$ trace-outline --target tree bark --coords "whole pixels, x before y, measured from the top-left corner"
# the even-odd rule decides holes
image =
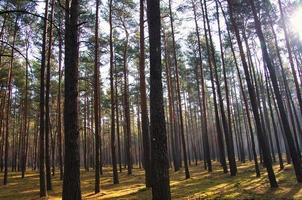
[[[78,66],[79,50],[78,31],[79,5],[79,0],[71,0],[73,1],[66,0],[65,21],[65,88],[64,111],[64,121],[65,143],[64,173],[63,186],[63,191],[62,200],[81,200],[80,175],[80,167],[79,136],[78,113]]]
[[[48,5],[49,1],[47,0],[46,0],[45,7],[45,11],[43,25],[43,32],[42,51],[41,62],[40,83],[40,106],[39,104],[40,110],[40,121],[39,142],[39,157],[40,163],[39,161],[40,187],[40,197],[48,196],[47,195],[46,186],[45,165],[45,113],[45,81],[46,49],[46,44],[48,21],[47,23],[48,15]]]
[[[149,125],[149,120],[147,108],[146,82],[145,81],[145,47],[144,20],[144,0],[140,0],[140,58],[139,62],[140,88],[141,120],[142,125],[142,129],[143,151],[143,157],[145,173],[145,181],[146,187],[150,187],[151,185],[151,177],[150,170],[151,172],[150,153],[150,146]]]
[[[47,190],[52,190],[51,174],[50,163],[50,137],[51,132],[50,128],[51,124],[50,117],[50,102],[49,98],[50,94],[50,75],[52,48],[52,41],[53,31],[52,29],[53,25],[52,20],[53,22],[54,12],[54,0],[51,0],[50,4],[51,10],[49,19],[48,36],[47,60],[46,69],[46,77],[45,98],[45,147],[45,158],[46,172],[46,176]]]
[[[116,157],[115,144],[115,107],[118,105],[115,105],[117,96],[114,96],[114,81],[113,72],[114,68],[113,64],[113,48],[112,29],[112,0],[110,0],[109,3],[109,19],[110,33],[110,37],[109,41],[110,45],[110,84],[111,88],[110,92],[111,98],[111,152],[113,171],[113,182],[114,184],[118,184],[119,183],[117,169]]]
[[[167,154],[167,141],[164,112],[163,101],[162,75],[161,58],[161,38],[160,33],[161,33],[160,10],[160,0],[147,0],[147,12],[149,28],[150,61],[150,104],[151,126],[151,151],[152,175],[153,178],[152,183],[152,195],[154,200],[164,199],[167,200],[171,199],[170,189],[169,182],[169,173],[168,169],[169,165]]]
[[[99,74],[99,32],[99,0],[96,0],[96,9],[95,30],[95,35],[94,37],[95,43],[94,67],[94,81],[93,85],[94,89],[94,126],[95,146],[95,194],[99,193],[100,191],[100,154],[100,143],[99,145],[100,139],[99,134],[100,130],[99,109],[99,93],[100,89]]]

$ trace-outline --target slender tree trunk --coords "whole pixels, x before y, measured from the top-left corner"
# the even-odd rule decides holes
[[[174,170],[175,172],[179,170],[179,165],[177,161],[175,143],[175,121],[175,117],[173,99],[172,86],[171,75],[170,62],[168,54],[168,50],[167,37],[165,32],[163,29],[163,34],[164,48],[165,56],[164,54],[165,60],[164,59],[165,64],[165,68],[167,83],[168,96],[169,112],[170,133],[171,137],[171,145],[173,161]]]
[[[51,174],[50,157],[50,135],[51,133],[50,128],[51,124],[50,117],[50,102],[49,98],[50,94],[50,75],[52,48],[52,41],[53,31],[52,29],[53,25],[52,23],[54,15],[54,0],[51,0],[50,5],[51,9],[49,21],[48,34],[48,40],[47,59],[46,70],[46,74],[45,101],[45,158],[46,172],[46,176],[47,190],[52,190]]]
[[[170,19],[171,26],[172,32],[172,40],[174,59],[175,68],[176,78],[176,86],[178,102],[179,115],[180,121],[180,131],[182,147],[184,163],[185,167],[185,177],[186,179],[190,178],[190,175],[188,167],[187,158],[187,153],[185,137],[184,132],[183,114],[182,107],[182,102],[180,92],[179,73],[177,57],[176,50],[175,38],[174,31],[173,18],[172,13],[171,0],[169,0]]]
[[[228,171],[226,162],[225,157],[225,153],[223,137],[223,131],[220,124],[220,120],[218,108],[218,104],[216,96],[216,90],[214,82],[214,77],[213,68],[217,68],[216,67],[215,57],[213,56],[214,52],[214,51],[211,39],[211,31],[209,26],[206,1],[202,2],[204,3],[201,2],[202,6],[202,10],[204,27],[207,51],[208,62],[210,71],[210,75],[212,87],[214,106],[215,117],[216,123],[216,129],[218,137],[218,141],[220,160],[222,166],[225,174]]]
[[[118,184],[119,183],[118,176],[116,159],[115,142],[115,106],[118,106],[114,103],[116,103],[115,98],[117,98],[117,96],[114,96],[114,81],[113,72],[114,68],[113,64],[113,47],[112,28],[112,0],[110,0],[109,3],[109,16],[110,36],[110,61],[110,83],[111,91],[110,89],[111,101],[111,152],[113,171],[113,182],[114,184]]]
[[[229,28],[227,23],[226,22],[227,27],[227,31],[228,37],[230,44],[231,49],[233,58],[235,63],[237,73],[239,81],[240,88],[244,104],[248,122],[249,127],[250,131],[251,140],[252,144],[252,148],[255,166],[256,176],[259,177],[260,177],[260,171],[257,156],[255,142],[253,130],[252,125],[249,108],[246,95],[243,86],[243,84],[241,76],[241,72],[240,72],[237,60],[235,53],[233,44],[231,39],[230,28]],[[220,2],[218,1],[220,7],[224,17],[225,21],[227,20],[226,15],[224,11]]]
[[[27,132],[28,116],[28,64],[26,61],[25,78],[25,92],[24,109],[24,122],[25,126],[23,127],[24,135],[24,139],[29,137],[29,133]],[[24,178],[26,169],[26,162],[27,158],[26,151],[26,144],[23,145],[22,156],[22,173],[21,177]],[[28,36],[27,34],[26,45],[26,58],[28,61],[28,53],[29,45]]]
[[[261,24],[257,15],[256,9],[253,1],[249,1],[249,2],[251,6],[254,18],[256,31],[260,42],[264,60],[266,61],[267,67],[270,73],[271,81],[272,79],[272,84],[276,98],[278,106],[282,121],[283,126],[286,131],[285,132],[290,152],[292,158],[295,171],[297,180],[298,182],[302,182],[302,169],[300,156],[294,144],[294,142],[290,129],[289,121],[288,121],[280,92],[276,76],[276,73],[274,67],[273,67],[271,59],[268,53],[266,44],[264,36],[262,31]]]
[[[119,171],[122,172],[122,162],[121,151],[120,134],[119,116],[119,110],[118,93],[118,78],[116,64],[115,66],[115,103],[116,119],[116,125],[117,137],[118,153],[118,159],[119,167]]]
[[[150,153],[150,147],[149,126],[149,120],[147,108],[146,82],[145,81],[145,51],[144,20],[144,0],[140,0],[140,58],[139,62],[140,62],[139,66],[140,84],[140,92],[141,114],[142,131],[143,147],[143,157],[145,172],[145,181],[146,187],[150,187],[151,185],[151,177],[150,170],[151,172]]]
[[[218,26],[218,32],[220,44],[220,48],[222,65],[223,74],[224,78],[225,95],[227,105],[227,109],[228,119],[226,117],[224,109],[224,105],[223,100],[220,89],[220,85],[218,79],[217,67],[215,67],[215,71],[216,81],[218,93],[220,104],[221,115],[223,124],[226,142],[227,148],[228,157],[230,168],[231,177],[232,176],[236,176],[237,172],[237,169],[235,157],[233,140],[231,124],[230,106],[229,99],[229,95],[228,88],[226,70],[224,56],[222,39],[221,37],[220,22],[219,17],[220,17],[219,13],[217,0],[215,1],[216,5],[217,20]],[[212,47],[213,48],[213,52],[211,53],[214,53],[214,48]],[[208,26],[210,27],[209,23]]]
[[[39,104],[40,110],[40,117],[39,146],[40,146],[39,151],[39,157],[40,163],[39,161],[40,187],[40,197],[48,196],[47,195],[46,187],[45,160],[45,108],[45,81],[46,49],[46,44],[48,21],[47,23],[48,15],[48,5],[49,1],[47,0],[46,0],[45,7],[45,11],[43,23],[43,32],[42,51],[41,62],[40,83],[40,106]]]
[[[282,156],[280,145],[279,138],[277,130],[276,122],[275,121],[272,107],[270,93],[269,88],[268,84],[269,86],[267,75],[266,73],[266,90],[268,97],[268,104],[271,117],[274,131],[275,141],[276,139],[276,144],[278,155],[279,160],[280,170],[284,169],[283,161]],[[273,95],[272,93],[272,97],[273,99]]]
[[[278,0],[279,9],[280,11],[282,28],[284,33],[286,45],[286,48],[288,52],[288,56],[289,62],[291,69],[292,74],[294,79],[295,87],[297,96],[300,109],[301,115],[302,113],[302,98],[300,89],[296,72],[293,59],[293,55],[289,40],[287,28],[285,24],[284,16],[284,12],[282,7],[281,0]],[[301,175],[301,180],[302,178],[302,173]]]
[[[200,84],[199,81],[199,77],[198,68],[196,68],[196,76],[198,91],[198,95],[200,111],[203,120],[202,125],[203,148],[204,152],[204,160],[205,158],[204,166],[205,170],[207,168],[210,173],[212,170],[212,166],[210,153],[209,144],[208,134],[207,117],[206,107],[205,90],[204,73],[203,73],[202,54],[201,45],[199,29],[197,19],[196,8],[196,4],[192,1],[194,16],[195,25],[198,44],[199,61],[200,69],[201,82]],[[200,90],[200,85],[201,83],[201,93]]]
[[[99,0],[96,0],[96,9],[95,30],[95,34],[94,38],[95,42],[94,72],[94,122],[95,128],[94,126],[95,134],[94,132],[95,138],[95,192],[96,194],[100,192],[100,154],[100,143],[99,145],[100,139],[99,134],[100,130],[99,113],[99,90],[100,92],[99,72],[99,43]]]
[[[129,34],[124,21],[123,22],[123,27],[126,35],[125,44],[123,52],[123,67],[124,87],[124,111],[126,127],[125,132],[126,130],[125,139],[126,146],[125,147],[125,151],[127,166],[127,171],[128,175],[132,174],[132,155],[131,136],[131,123],[130,114],[129,95],[129,83],[128,72],[129,74],[128,65],[128,50]]]
[[[62,37],[61,30],[62,30],[61,26],[61,21],[59,23],[58,39],[59,41],[59,68],[58,75],[59,73],[58,91],[58,98],[57,102],[58,114],[58,123],[57,121],[58,127],[57,126],[58,132],[58,146],[59,162],[60,176],[60,180],[64,179],[63,178],[63,166],[62,147],[62,130],[61,107],[61,91],[62,73]],[[61,19],[61,17],[59,18]]]
[[[18,15],[15,20],[14,27],[13,37],[11,53],[10,65],[9,67],[7,83],[7,93],[6,112],[6,117],[5,140],[5,144],[4,167],[4,177],[3,181],[5,186],[8,182],[8,161],[9,141],[10,121],[11,115],[11,107],[12,89],[12,85],[13,69],[14,53],[14,49],[17,31]]]
[[[231,0],[228,0],[229,12],[233,29],[234,29],[236,37],[240,52],[240,54],[244,70],[246,81],[248,86],[248,90],[250,95],[251,103],[255,121],[256,123],[257,132],[259,140],[259,144],[263,152],[263,154],[268,174],[271,186],[272,187],[278,187],[273,169],[271,160],[270,153],[268,146],[267,138],[265,136],[263,132],[259,114],[256,97],[254,88],[251,81],[247,63],[242,45],[240,34],[234,17],[233,10],[233,4]]]

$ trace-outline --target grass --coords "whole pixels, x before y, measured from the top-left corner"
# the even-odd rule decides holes
[[[184,170],[176,172],[170,171],[170,179],[172,199],[279,199],[302,199],[302,184],[297,183],[295,177],[294,172],[291,165],[286,165],[284,170],[278,171],[278,164],[274,167],[279,186],[277,189],[271,189],[266,176],[265,169],[262,169],[262,173],[260,178],[255,177],[253,163],[238,164],[238,176],[231,178],[228,174],[224,174],[216,162],[213,172],[209,174],[199,166],[190,166],[191,178],[187,180],[184,179]],[[101,179],[101,192],[95,196],[94,191],[94,171],[86,172],[81,169],[81,186],[83,199],[123,199],[127,200],[131,199],[146,200],[151,199],[151,190],[144,187],[144,172],[140,169],[133,169],[133,175],[128,176],[126,170],[119,174],[120,184],[116,185],[112,185],[112,177],[111,168],[104,168],[104,173]],[[29,170],[26,174],[26,176],[22,181],[20,173],[9,173],[9,184],[5,186],[0,185],[0,200],[20,199],[24,200],[39,199],[39,178],[38,173]],[[58,173],[52,178],[53,187],[53,191],[48,191],[49,199],[61,199],[62,183],[59,179]],[[3,174],[1,174],[1,184],[3,179]]]

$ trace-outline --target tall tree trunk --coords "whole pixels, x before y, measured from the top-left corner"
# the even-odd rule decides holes
[[[129,95],[129,83],[128,72],[129,74],[128,65],[128,52],[129,34],[125,23],[123,20],[123,28],[125,32],[126,37],[125,40],[125,45],[123,51],[123,67],[124,87],[124,110],[126,131],[125,136],[125,151],[127,166],[127,171],[128,175],[132,174],[132,155],[131,136],[131,123],[130,114]]]
[[[149,120],[147,108],[146,82],[145,81],[145,47],[144,20],[144,0],[140,0],[140,58],[139,62],[140,88],[140,92],[141,114],[142,131],[143,147],[143,157],[145,173],[145,181],[146,187],[150,187],[151,185],[151,177],[150,170],[151,172],[150,153],[150,147],[149,126]]]
[[[268,143],[267,139],[264,134],[263,131],[260,119],[255,92],[255,90],[253,86],[250,78],[250,74],[243,49],[240,35],[238,27],[234,17],[234,6],[232,1],[228,0],[229,12],[233,29],[235,32],[235,34],[237,41],[239,47],[241,60],[243,65],[245,76],[251,101],[252,108],[256,125],[257,132],[259,140],[259,146],[260,146],[263,153],[264,158],[269,178],[271,186],[272,187],[278,187],[272,165],[269,148],[268,147]]]
[[[210,153],[209,144],[208,134],[207,119],[206,105],[205,92],[204,71],[203,73],[202,54],[201,45],[199,29],[197,19],[196,8],[196,4],[192,1],[194,16],[195,25],[196,33],[198,44],[198,50],[200,70],[201,82],[200,84],[199,81],[199,77],[198,68],[196,68],[196,76],[198,91],[198,96],[200,111],[203,120],[202,125],[203,146],[204,152],[204,160],[205,158],[204,166],[206,170],[206,167],[210,173],[212,170],[212,166]],[[201,83],[201,93],[200,90],[200,85]]]
[[[118,153],[118,159],[119,167],[119,171],[122,172],[122,164],[121,149],[120,136],[120,132],[119,115],[119,110],[118,93],[118,77],[116,65],[115,63],[115,103],[116,119],[116,125],[117,137]]]
[[[21,177],[24,178],[26,169],[26,159],[27,161],[26,148],[25,140],[26,136],[27,138],[29,137],[29,133],[27,132],[28,116],[27,117],[28,113],[28,62],[26,62],[25,77],[25,92],[24,109],[24,124],[25,124],[23,128],[24,134],[24,140],[22,154],[22,173]],[[28,60],[28,53],[29,45],[28,34],[26,37],[26,60]]]
[[[250,114],[247,98],[243,87],[243,84],[241,76],[241,72],[240,72],[234,48],[233,43],[231,39],[230,29],[227,23],[226,22],[227,27],[228,41],[229,39],[232,55],[234,60],[237,73],[239,81],[240,88],[244,104],[248,122],[249,127],[250,131],[251,140],[252,144],[252,148],[255,166],[256,176],[259,177],[260,177],[260,171],[257,156],[255,144],[255,142],[253,130]],[[220,7],[224,18],[225,22],[227,21],[226,15],[224,11],[220,2],[218,1]]]
[[[59,39],[59,68],[58,75],[59,73],[58,91],[58,98],[57,102],[58,114],[58,120],[57,124],[58,134],[58,146],[59,162],[60,176],[60,180],[64,179],[63,178],[63,166],[62,147],[62,129],[61,106],[61,91],[62,73],[62,36],[61,32],[62,28],[61,20],[59,22],[58,41]],[[61,15],[60,14],[60,19],[61,19]]]
[[[147,10],[149,33],[150,55],[150,103],[151,129],[150,133],[151,137],[151,151],[152,175],[152,195],[154,200],[161,199],[170,200],[171,198],[169,180],[169,170],[168,172],[169,164],[167,154],[167,140],[165,124],[165,120],[163,102],[162,74],[161,59],[161,38],[160,33],[161,33],[160,10],[160,0],[147,0]]]
[[[173,20],[172,11],[171,0],[169,0],[170,21],[171,25],[172,35],[172,40],[174,59],[175,68],[176,78],[176,86],[178,102],[179,115],[180,121],[180,130],[181,140],[183,155],[184,162],[185,168],[185,177],[186,179],[190,178],[190,175],[188,167],[187,158],[187,153],[185,137],[184,132],[183,114],[182,107],[182,102],[180,93],[179,68],[177,58],[176,49],[176,45],[175,40]]]
[[[164,54],[165,61],[164,59],[165,64],[165,68],[167,83],[168,97],[169,121],[170,125],[171,145],[172,153],[174,170],[175,172],[179,170],[179,165],[177,161],[176,149],[175,144],[175,134],[176,130],[174,124],[175,126],[175,117],[173,99],[172,84],[171,75],[170,62],[169,58],[168,51],[167,37],[165,31],[163,31],[164,48],[165,56]]]
[[[79,136],[78,113],[78,66],[79,50],[78,31],[79,5],[79,0],[71,0],[73,1],[66,0],[65,21],[65,84],[64,115],[65,148],[64,167],[63,192],[62,200],[81,200],[80,175],[80,167]]]
[[[271,59],[268,53],[266,44],[264,36],[262,30],[261,26],[261,22],[259,20],[255,6],[253,1],[249,1],[252,10],[255,23],[256,32],[260,42],[262,51],[263,57],[266,62],[266,65],[270,73],[270,75],[274,92],[276,96],[277,103],[281,117],[283,126],[286,131],[285,130],[286,137],[288,144],[294,167],[296,175],[297,180],[298,182],[302,182],[302,169],[300,156],[294,144],[294,142],[290,128],[289,122],[287,118],[285,109],[283,103],[277,80],[276,75],[275,68],[273,67]]]
[[[40,76],[40,106],[39,104],[40,110],[40,121],[39,142],[39,163],[40,185],[40,197],[48,196],[47,195],[46,186],[45,165],[45,78],[46,56],[46,44],[48,21],[47,23],[48,17],[48,6],[49,2],[50,1],[46,0],[45,7],[45,11],[43,23],[43,34],[41,63]]]
[[[113,57],[113,47],[112,28],[112,0],[110,0],[109,3],[109,16],[110,36],[109,40],[110,44],[110,83],[111,91],[110,89],[111,101],[111,152],[113,171],[113,182],[114,184],[118,184],[119,183],[118,176],[116,159],[115,142],[115,106],[116,100],[114,99],[118,97],[116,96],[114,96],[114,81],[113,72],[114,68]]]
[[[293,59],[293,55],[292,50],[290,44],[287,27],[285,23],[284,16],[284,12],[282,7],[281,0],[278,0],[278,2],[281,18],[281,23],[285,38],[286,46],[286,48],[288,52],[288,56],[289,62],[294,80],[296,92],[300,109],[301,115],[302,113],[302,98],[300,89],[296,72]],[[302,179],[302,176],[301,177]]]
[[[282,156],[280,145],[277,127],[276,124],[274,117],[274,115],[271,102],[271,98],[275,98],[274,97],[272,93],[270,97],[270,93],[268,79],[267,74],[265,74],[266,76],[266,90],[268,97],[268,104],[271,117],[274,131],[275,141],[276,139],[276,144],[278,155],[279,160],[280,170],[284,169],[283,161]]]
[[[99,0],[96,0],[96,9],[95,30],[95,35],[94,37],[95,43],[94,67],[94,96],[94,126],[95,124],[94,128],[95,134],[94,132],[95,138],[95,193],[99,193],[100,191],[100,143],[99,145],[100,139],[99,134],[100,130],[99,113],[99,93],[100,89],[99,74],[99,58],[100,60],[99,51],[99,4]]]
[[[220,124],[220,118],[218,108],[218,104],[216,96],[216,90],[214,82],[215,82],[214,77],[213,68],[216,68],[216,64],[215,59],[213,45],[212,46],[211,31],[209,25],[208,19],[207,6],[205,1],[203,2],[201,1],[202,8],[202,12],[204,27],[205,37],[206,41],[207,53],[208,62],[210,71],[210,75],[212,87],[213,98],[214,104],[214,108],[216,124],[216,129],[218,137],[218,141],[220,160],[222,166],[225,174],[228,171],[226,162],[225,157],[225,153],[223,137],[223,131]],[[217,79],[216,82],[218,81]]]
[[[46,74],[45,101],[45,158],[46,172],[46,176],[47,190],[52,190],[51,174],[50,163],[50,137],[51,132],[50,128],[51,124],[50,115],[50,104],[49,100],[50,92],[50,75],[52,48],[52,40],[53,32],[52,27],[53,27],[54,7],[54,0],[51,0],[50,5],[51,9],[49,21],[48,34],[48,40],[47,59],[46,70]]]
[[[3,180],[5,186],[8,182],[8,161],[9,141],[9,136],[11,112],[11,107],[12,89],[12,85],[13,69],[14,53],[14,49],[17,31],[18,16],[17,16],[14,23],[14,28],[12,45],[10,63],[8,72],[7,87],[7,93],[6,112],[6,117],[5,139],[5,144],[4,167],[4,178]]]
[[[217,0],[215,1],[216,5],[217,20],[218,26],[218,32],[220,44],[220,49],[222,65],[223,74],[224,78],[225,95],[227,105],[227,109],[228,119],[226,117],[225,113],[223,100],[220,89],[220,85],[218,79],[217,67],[215,67],[215,71],[216,81],[218,93],[220,104],[221,115],[224,129],[225,137],[227,148],[228,157],[230,168],[231,177],[232,176],[236,176],[237,172],[237,169],[235,157],[233,139],[232,132],[230,107],[229,96],[227,80],[226,70],[224,57],[223,46],[221,35],[220,25],[220,21],[219,16],[220,18]],[[214,53],[214,48],[212,47],[213,48],[213,52],[211,53]],[[208,26],[210,27],[209,23]]]

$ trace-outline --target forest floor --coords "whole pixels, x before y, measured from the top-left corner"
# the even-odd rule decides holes
[[[228,174],[224,174],[216,162],[214,165],[213,172],[209,174],[199,165],[190,167],[191,178],[185,181],[183,169],[177,172],[170,170],[170,179],[172,199],[265,199],[302,199],[302,184],[296,183],[294,172],[291,165],[285,165],[285,169],[280,172],[278,164],[274,166],[277,179],[279,184],[279,188],[275,189],[270,188],[264,168],[261,169],[262,173],[260,178],[256,178],[254,171],[253,163],[249,162],[244,164],[238,164],[238,176],[231,178]],[[151,199],[151,190],[145,188],[144,183],[144,172],[140,169],[133,169],[133,175],[128,176],[126,170],[119,174],[120,184],[116,185],[112,185],[112,177],[111,168],[104,168],[104,173],[101,179],[101,192],[95,196],[94,191],[94,171],[86,172],[81,169],[81,186],[83,199],[129,199],[146,200]],[[21,200],[39,199],[39,173],[28,170],[24,179],[21,179],[20,173],[9,173],[9,184],[5,186],[2,185],[3,177],[3,173],[1,173],[0,196],[0,200]],[[57,174],[52,178],[53,187],[53,191],[48,191],[49,199],[61,199],[62,183],[59,179],[59,175]]]

